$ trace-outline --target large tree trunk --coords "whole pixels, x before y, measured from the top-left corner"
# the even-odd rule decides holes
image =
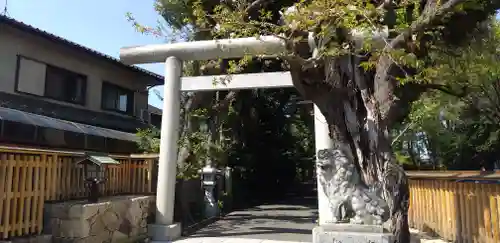
[[[359,60],[351,56],[328,60],[323,67],[317,67],[307,70],[292,66],[292,75],[295,86],[301,94],[315,103],[326,118],[329,126],[329,135],[337,146],[344,148],[346,158],[355,165],[361,177],[363,186],[374,187],[381,189],[383,197],[389,206],[391,226],[392,231],[396,238],[396,242],[403,243],[410,242],[410,235],[408,225],[409,188],[407,178],[401,166],[397,164],[391,148],[391,138],[389,137],[387,116],[381,111],[380,106],[392,105],[377,103],[375,91],[382,91],[380,87],[374,87],[374,75],[362,72],[359,67]],[[386,92],[392,92],[392,89],[386,89]],[[378,96],[389,96],[385,93]],[[322,82],[317,81],[322,77]]]
[[[192,115],[194,111],[205,106],[211,101],[211,92],[193,92],[195,93],[188,94],[182,108],[181,117],[180,138],[184,137],[198,130],[200,126],[199,119]],[[178,157],[177,161],[179,170],[182,171],[184,170],[184,166],[189,163],[189,159],[193,156],[191,156],[192,150],[191,145],[188,141],[187,143],[183,143],[178,152]]]

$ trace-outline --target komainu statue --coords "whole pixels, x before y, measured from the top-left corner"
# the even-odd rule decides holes
[[[375,225],[380,225],[389,219],[389,209],[386,202],[377,191],[370,188],[363,183],[355,165],[345,155],[340,149],[325,149],[318,152],[317,168],[319,181],[322,185],[328,198],[331,209],[335,218],[330,221],[333,223],[345,223]]]

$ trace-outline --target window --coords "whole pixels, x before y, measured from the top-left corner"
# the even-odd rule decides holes
[[[86,77],[82,75],[78,74],[59,68],[51,66],[47,66],[46,71],[45,96],[58,100],[74,103],[81,104],[85,104],[86,84]]]
[[[46,64],[42,63],[32,60],[20,57],[19,56],[18,63],[17,76],[16,83],[17,81],[16,90],[20,92],[41,96],[45,95],[44,94],[45,86],[46,68]]]
[[[33,95],[46,97],[61,101],[85,105],[86,89],[86,76],[79,74],[60,68],[49,65],[26,57],[18,56],[18,62],[16,83],[16,91]]]
[[[102,92],[102,109],[107,110],[116,111],[133,115],[134,101],[134,92],[112,84],[103,81]]]

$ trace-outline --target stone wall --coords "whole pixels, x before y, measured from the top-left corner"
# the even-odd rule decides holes
[[[83,243],[99,243],[130,242],[145,236],[147,232],[147,224],[154,219],[155,205],[155,196],[117,196],[113,197],[104,198],[97,203],[88,203],[85,201],[73,201],[58,203],[45,203],[45,216],[44,231],[53,236],[53,242],[70,243],[68,242]]]
[[[35,236],[22,237],[16,238],[18,237],[8,240],[0,240],[0,243],[52,243],[52,236],[50,235],[33,235]]]

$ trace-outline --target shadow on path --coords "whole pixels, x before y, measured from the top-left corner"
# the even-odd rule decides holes
[[[216,237],[220,238],[229,237],[236,237],[252,239],[260,239],[307,242],[312,242],[312,230],[315,225],[315,221],[317,218],[317,202],[315,198],[303,199],[293,198],[279,203],[262,205],[244,210],[236,211],[229,214],[220,220],[209,225],[188,236],[188,238],[211,237]]]

